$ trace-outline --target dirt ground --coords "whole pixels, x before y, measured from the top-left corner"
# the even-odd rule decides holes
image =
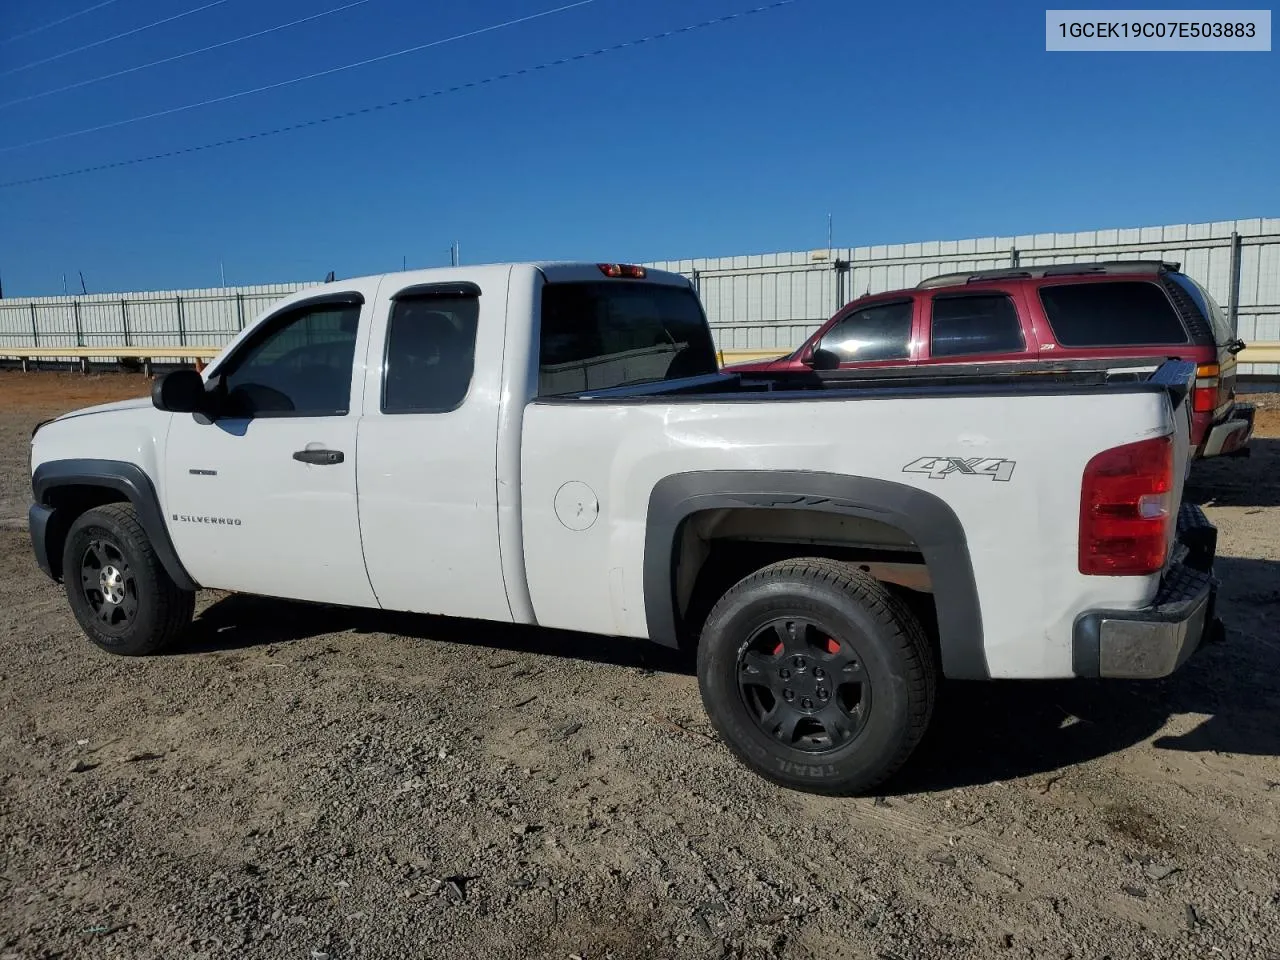
[[[477,623],[380,615],[243,597],[203,596],[189,640],[167,655],[133,661],[99,652],[81,636],[59,588],[36,570],[25,529],[29,433],[36,421],[74,407],[146,392],[143,377],[0,373],[0,958],[183,958],[767,958],[1280,958],[1280,438],[1280,393],[1256,397],[1264,408],[1253,458],[1198,465],[1190,491],[1217,524],[1227,643],[1203,650],[1182,673],[1159,683],[950,684],[944,687],[932,733],[883,798],[825,799],[779,790],[738,766],[708,728],[686,663],[638,643]]]

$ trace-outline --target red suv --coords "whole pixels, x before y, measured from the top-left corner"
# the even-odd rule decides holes
[[[1154,261],[1121,261],[1036,266],[949,274],[927,279],[914,288],[865,296],[846,305],[788,357],[726,366],[734,372],[761,371],[858,369],[962,375],[975,364],[982,364],[985,372],[1018,372],[1027,367],[1119,369],[1115,372],[1142,374],[1147,362],[1153,372],[1164,359],[1184,359],[1197,363],[1192,439],[1198,457],[1248,452],[1255,408],[1235,402],[1236,355],[1246,345],[1235,336],[1219,305],[1201,285],[1180,271],[1180,264]]]

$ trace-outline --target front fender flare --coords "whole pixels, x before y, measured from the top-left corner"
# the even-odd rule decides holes
[[[65,459],[45,462],[36,467],[31,481],[36,504],[53,508],[57,490],[75,487],[93,487],[110,489],[123,495],[133,506],[158,558],[176,585],[185,590],[199,589],[179,559],[163,517],[156,491],[150,477],[137,465],[122,461],[95,459]],[[44,536],[56,535],[59,530],[64,538],[70,522],[44,524]],[[52,562],[59,554],[51,549],[53,545],[47,542],[43,546],[46,555]]]

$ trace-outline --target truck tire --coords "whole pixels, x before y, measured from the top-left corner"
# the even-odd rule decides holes
[[[101,648],[113,654],[135,656],[155,653],[171,641],[192,621],[195,593],[179,588],[166,571],[130,504],[114,503],[89,510],[76,519],[68,532],[63,555],[63,579],[70,606],[85,635]]]
[[[931,719],[937,686],[937,666],[932,648],[913,612],[877,580],[849,565],[820,558],[801,558],[774,563],[737,582],[714,606],[701,635],[698,652],[698,683],[709,719],[734,754],[751,769],[779,785],[811,793],[846,795],[867,792],[897,771],[917,746]]]

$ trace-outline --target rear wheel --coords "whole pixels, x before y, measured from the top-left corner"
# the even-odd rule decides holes
[[[88,511],[75,520],[67,536],[63,558],[63,580],[71,608],[84,633],[101,648],[115,654],[135,656],[153,653],[165,646],[190,623],[194,608],[194,593],[183,590],[174,583],[159,560],[131,504],[109,504]]]
[[[851,566],[817,557],[777,562],[740,581],[721,598],[708,618],[699,643],[698,672],[701,692],[710,720],[735,754],[750,768],[778,784],[810,792],[842,794],[865,792],[892,775],[914,750],[929,723],[934,703],[937,673],[932,649],[915,615],[877,580]]]

